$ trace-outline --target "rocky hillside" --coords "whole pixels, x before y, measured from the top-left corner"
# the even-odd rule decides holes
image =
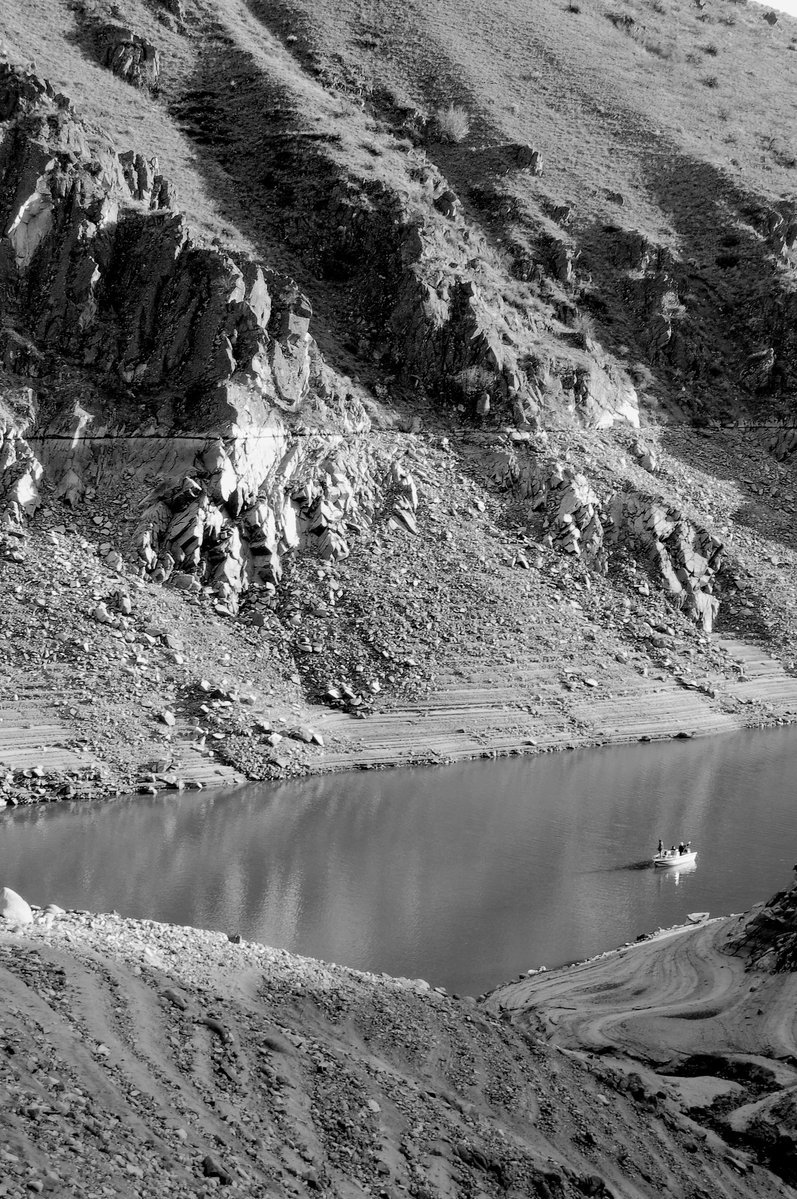
[[[20,898],[0,890],[0,994],[4,1015],[0,1052],[0,1093],[4,1116],[0,1194],[14,1198],[32,1193],[77,1196],[211,1196],[219,1187],[248,1196],[327,1194],[354,1196],[526,1195],[541,1199],[636,1199],[663,1195],[765,1199],[793,1197],[793,1120],[775,1133],[762,1108],[782,1110],[794,1088],[793,975],[745,974],[743,960],[720,951],[731,921],[717,922],[581,966],[528,980],[480,1002],[446,995],[420,980],[382,978],[299,958],[219,934],[49,907],[32,911]],[[645,1044],[645,1003],[658,1027],[669,1029],[654,1058]],[[629,969],[645,994],[623,1010]],[[764,1019],[754,1013],[764,990],[771,1001]],[[626,1041],[618,1017],[622,1011],[634,1034]],[[710,1037],[722,1024],[723,1057]],[[673,962],[681,987],[673,992]],[[683,956],[695,970],[681,971]]]
[[[796,715],[793,440],[795,217],[788,146],[776,131],[760,163],[760,98],[711,123],[706,103],[755,63],[775,64],[760,80],[777,131],[793,69],[791,24],[721,0],[685,17],[662,3],[607,14],[595,6],[539,4],[532,19],[508,6],[502,23],[482,26],[476,8],[412,9],[413,35],[389,2],[367,6],[147,0],[35,3],[21,16],[8,6],[0,83],[0,370],[0,485],[5,695],[0,750],[5,801],[257,777],[704,732],[791,719]],[[716,84],[693,79],[696,55],[716,63]],[[688,97],[696,115],[688,129],[674,119]],[[659,103],[641,86],[654,71]]]

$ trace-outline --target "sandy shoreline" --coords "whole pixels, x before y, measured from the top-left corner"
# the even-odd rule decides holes
[[[749,916],[726,915],[695,924],[678,925],[560,970],[541,972],[494,989],[484,1001],[490,1010],[543,1011],[552,1039],[568,1038],[592,1049],[611,1046],[659,1061],[715,1052],[772,1053],[778,1044],[780,1057],[794,1054],[797,1025],[787,1005],[797,993],[797,977],[787,974],[757,976],[749,972],[745,958],[732,949]],[[765,979],[769,1006],[760,1006]]]
[[[633,941],[624,943],[594,955],[564,963],[560,966],[531,968],[521,973],[513,979],[503,981],[479,997],[479,1002],[484,1002],[489,1006],[492,997],[533,978],[543,975],[555,975],[585,967],[592,967],[597,963],[608,962],[636,949],[666,940],[695,929],[698,924],[688,921],[640,935]],[[699,923],[699,927],[734,918],[732,915],[711,917]]]

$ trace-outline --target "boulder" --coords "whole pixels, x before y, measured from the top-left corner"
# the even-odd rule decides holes
[[[8,887],[4,887],[0,892],[0,917],[10,924],[19,925],[31,923],[33,919],[33,913],[28,903],[17,893]]]
[[[646,470],[652,473],[657,473],[659,466],[659,460],[655,449],[641,440],[637,440],[631,447],[634,455],[641,466]]]
[[[441,214],[452,220],[457,214],[460,207],[460,203],[455,193],[451,189],[447,189],[434,199],[434,206]]]
[[[509,153],[514,164],[517,168],[530,171],[532,175],[538,176],[542,174],[543,168],[542,157],[539,151],[527,144],[515,144],[508,147]]]
[[[158,83],[160,76],[160,54],[153,44],[125,26],[109,25],[101,27],[97,34],[98,47],[102,63],[116,75],[134,86],[141,88],[154,88]]]

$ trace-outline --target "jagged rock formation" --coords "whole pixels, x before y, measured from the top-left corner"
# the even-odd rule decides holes
[[[484,660],[518,657],[518,703],[531,686],[521,661],[540,662],[567,639],[558,625],[561,600],[595,626],[596,664],[588,676],[606,678],[606,720],[566,716],[581,739],[621,735],[627,696],[641,678],[712,698],[711,712],[688,708],[698,730],[769,717],[723,685],[731,676],[704,634],[724,620],[783,638],[782,677],[771,685],[787,705],[788,631],[780,619],[790,588],[767,538],[786,536],[792,484],[787,464],[769,483],[784,501],[779,513],[733,487],[732,472],[758,477],[760,457],[722,435],[708,453],[680,423],[739,412],[743,401],[770,413],[790,377],[794,323],[786,287],[769,287],[773,271],[790,272],[790,202],[719,188],[726,215],[688,207],[695,229],[652,219],[649,202],[665,181],[676,205],[695,172],[660,144],[673,179],[624,176],[609,160],[601,189],[570,152],[560,153],[544,120],[508,122],[479,110],[463,143],[433,139],[437,98],[379,88],[355,71],[361,41],[325,46],[317,24],[280,6],[165,4],[112,8],[100,0],[76,11],[65,79],[91,78],[82,106],[106,92],[116,110],[141,116],[141,145],[127,149],[128,125],[116,121],[117,147],[32,73],[4,68],[0,90],[4,292],[0,352],[4,371],[7,516],[17,523],[43,499],[41,524],[62,518],[68,538],[101,521],[100,559],[108,570],[159,584],[189,612],[241,617],[228,627],[258,629],[285,682],[315,701],[336,692],[385,711],[416,688],[452,687],[463,663],[443,659],[482,642]],[[98,66],[97,30],[122,26],[118,46],[156,46],[165,65],[155,87],[125,87]],[[513,630],[506,650],[492,643],[493,613],[503,607],[535,613]],[[759,305],[740,299],[733,258],[753,267]],[[472,552],[497,587],[461,594]],[[708,251],[729,264],[725,289],[705,286]],[[384,591],[396,589],[377,638],[367,629]],[[557,88],[560,76],[536,43],[529,52]],[[94,608],[117,611],[103,578]],[[543,704],[564,738],[558,695]],[[12,556],[25,541],[20,523],[4,548]],[[741,313],[726,338],[719,310]],[[513,745],[538,739],[516,721]],[[702,463],[699,488],[689,479],[693,460]],[[625,127],[615,104],[609,126]]]
[[[723,564],[723,545],[716,537],[692,524],[681,512],[671,510],[649,496],[629,490],[617,491],[601,498],[585,476],[566,463],[551,460],[541,443],[535,447],[520,438],[513,446],[493,452],[487,464],[493,478],[528,503],[530,511],[544,513],[543,542],[573,556],[582,557],[595,569],[607,571],[611,552],[619,550],[635,559],[656,585],[671,595],[677,605],[708,632],[712,630],[720,602],[713,594],[714,581]],[[648,451],[642,455],[652,466],[653,460]]]
[[[152,89],[157,87],[160,76],[160,53],[153,44],[125,26],[103,25],[96,30],[95,35],[102,63],[116,75],[134,86]]]
[[[365,428],[364,413],[322,362],[309,333],[311,305],[290,279],[194,242],[183,218],[169,208],[169,189],[155,162],[92,139],[44,86],[5,68],[0,77],[7,125],[0,166],[6,200],[2,218],[8,231],[3,269],[14,294],[16,321],[46,348],[49,362],[57,355],[91,373],[110,399],[79,400],[70,411],[61,405],[39,421],[30,403],[26,418],[7,431],[5,498],[17,516],[36,505],[35,484],[45,469],[54,480],[57,493],[76,503],[101,458],[112,457],[123,440],[128,466],[137,462],[156,483],[157,495],[145,513],[138,534],[139,555],[146,569],[165,580],[176,565],[214,587],[222,604],[235,609],[240,589],[256,584],[273,587],[280,574],[280,553],[307,532],[324,558],[346,553],[343,519],[352,515],[352,490],[328,439],[329,428]],[[41,357],[23,331],[6,330],[6,363],[23,376]],[[309,437],[292,438],[289,423],[300,413]],[[38,463],[19,437],[34,426]],[[155,415],[166,401],[171,417],[164,422]]]
[[[705,530],[695,527],[681,512],[671,510],[640,493],[620,493],[613,499],[610,519],[613,540],[627,547],[633,546],[654,580],[674,597],[675,601],[708,632],[712,631],[720,601],[713,595],[714,580],[723,563],[723,547],[720,541]]]
[[[34,514],[39,502],[39,485],[44,469],[23,435],[32,422],[35,412],[35,404],[31,392],[26,388],[13,406],[9,402],[10,397],[0,401],[0,517],[5,517],[15,524],[22,524],[24,517]]]
[[[777,893],[768,902],[755,912],[746,924],[741,935],[733,943],[735,950],[743,954],[753,968],[778,972],[797,971],[797,883],[790,888]]]
[[[136,534],[140,560],[151,576],[164,582],[175,570],[215,589],[221,609],[235,612],[241,591],[257,585],[273,594],[281,574],[281,556],[304,540],[324,559],[347,555],[346,520],[367,518],[369,489],[362,464],[332,448],[329,431],[364,430],[368,423],[360,404],[325,365],[310,336],[311,306],[291,280],[257,264],[195,243],[155,159],[116,149],[84,128],[46,84],[4,66],[0,75],[6,125],[2,152],[3,219],[8,232],[3,269],[13,296],[14,327],[6,329],[6,365],[23,375],[40,371],[40,349],[87,371],[109,398],[53,408],[15,432],[35,433],[40,462],[15,472],[26,488],[15,492],[16,515],[35,504],[35,481],[44,469],[54,480],[57,494],[77,503],[100,459],[112,456],[120,438],[158,482]],[[607,363],[538,365],[520,352],[532,331],[472,279],[445,275],[432,287],[428,248],[440,234],[383,190],[368,196],[349,190],[317,212],[316,229],[303,230],[337,269],[369,252],[391,274],[374,303],[393,297],[386,318],[390,353],[432,391],[455,380],[455,394],[473,395],[474,415],[485,418],[493,406],[512,403],[520,420],[534,422],[559,398],[584,420],[602,426],[637,420],[635,389]],[[413,533],[417,495],[413,482],[394,472],[396,519]],[[447,218],[457,220],[458,200],[429,169],[422,183]],[[592,518],[580,524],[564,500],[557,521],[573,531],[561,546],[576,553]]]

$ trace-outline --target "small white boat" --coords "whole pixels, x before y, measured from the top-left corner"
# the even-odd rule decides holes
[[[697,855],[697,851],[691,851],[680,853],[678,851],[664,850],[654,856],[653,861],[654,867],[664,867],[668,868],[689,866],[695,863]]]

